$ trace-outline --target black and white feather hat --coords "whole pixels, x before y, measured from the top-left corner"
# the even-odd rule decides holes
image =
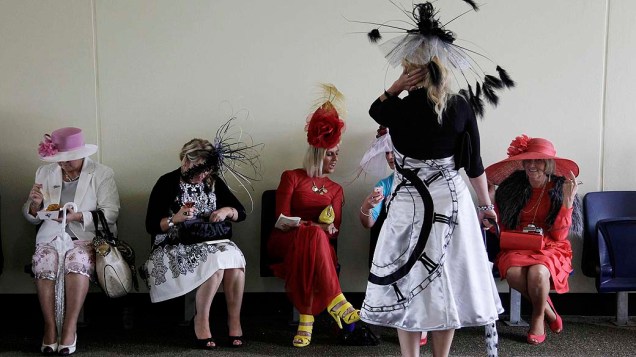
[[[484,59],[495,64],[488,57],[473,49],[455,44],[456,35],[444,26],[469,12],[478,11],[480,7],[472,0],[463,0],[472,8],[443,24],[438,17],[438,12],[430,2],[414,4],[412,11],[408,11],[393,1],[389,0],[405,14],[413,24],[414,28],[405,28],[401,26],[394,25],[395,21],[379,23],[356,21],[377,26],[368,32],[368,38],[373,44],[382,41],[382,31],[393,33],[399,32],[404,34],[390,39],[380,44],[380,48],[391,65],[396,68],[405,60],[414,64],[427,65],[433,74],[438,70],[436,63],[430,60],[435,56],[446,68],[451,71],[460,88],[459,93],[467,99],[477,115],[483,117],[484,111],[484,99],[494,106],[498,105],[499,97],[497,91],[515,86],[515,82],[501,66],[496,65],[497,76],[487,73],[475,58]]]

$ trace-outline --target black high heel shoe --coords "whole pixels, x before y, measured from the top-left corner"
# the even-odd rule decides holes
[[[245,340],[243,336],[228,336],[228,343],[229,347],[235,348],[239,348],[244,346],[245,342]]]
[[[217,345],[213,338],[214,337],[199,339],[197,335],[196,336],[196,331],[194,331],[195,343],[196,348],[201,349],[209,350],[214,349],[218,346]],[[196,316],[196,312],[190,322],[191,327],[194,329],[195,324],[194,321]]]
[[[215,342],[213,338],[212,337],[203,339],[199,339],[195,337],[195,346],[200,349],[211,350],[211,349],[215,349],[217,347]]]

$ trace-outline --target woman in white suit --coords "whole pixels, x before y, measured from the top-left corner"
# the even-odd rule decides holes
[[[77,320],[89,287],[89,280],[94,276],[95,264],[95,252],[91,244],[95,234],[91,211],[102,209],[112,232],[116,235],[116,222],[120,206],[119,197],[112,169],[93,161],[88,157],[97,151],[97,145],[85,144],[81,129],[68,127],[56,130],[50,135],[46,134],[38,149],[41,160],[52,163],[38,168],[33,186],[29,194],[29,198],[23,207],[23,215],[31,224],[41,224],[36,236],[36,248],[33,257],[33,270],[38,295],[44,319],[44,334],[41,349],[42,354],[70,355],[75,352],[77,339],[76,330]],[[56,310],[55,284],[58,277],[58,252],[50,242],[61,230],[61,213],[59,219],[39,220],[37,212],[57,203],[60,207],[69,202],[74,202],[77,206],[78,210],[68,209],[66,217],[67,222],[66,231],[73,241],[73,247],[65,254],[64,267],[65,312],[61,331],[57,331],[55,318]]]

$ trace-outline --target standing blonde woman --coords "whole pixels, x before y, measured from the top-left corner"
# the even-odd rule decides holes
[[[382,45],[389,63],[402,66],[402,72],[392,85],[372,104],[369,113],[377,123],[389,128],[394,147],[395,170],[390,199],[386,202],[387,216],[380,232],[369,276],[365,299],[361,311],[362,320],[374,324],[397,328],[402,356],[418,356],[421,331],[429,331],[434,356],[448,356],[455,329],[473,326],[487,326],[487,350],[490,355],[496,354],[495,322],[503,311],[483,243],[480,224],[489,225],[484,218],[497,218],[489,195],[480,152],[480,140],[476,117],[481,99],[476,100],[470,86],[465,96],[452,94],[450,87],[451,81],[460,76],[462,66],[472,64],[461,49],[453,45],[453,33],[443,28],[433,5],[428,2],[414,5],[412,18],[416,23],[416,29],[405,30],[406,34]],[[477,82],[487,98],[495,96],[491,76]],[[463,167],[476,194],[477,212],[467,185],[457,171]],[[378,41],[380,34],[377,28],[369,33],[370,39]],[[495,84],[500,88],[505,84],[498,78]],[[399,97],[405,91],[409,92],[404,98]]]

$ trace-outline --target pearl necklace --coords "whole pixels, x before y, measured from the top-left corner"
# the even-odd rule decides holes
[[[69,174],[65,172],[64,171],[65,180],[63,181],[68,182],[73,182],[79,180],[80,176],[79,174],[76,178],[71,178]]]

